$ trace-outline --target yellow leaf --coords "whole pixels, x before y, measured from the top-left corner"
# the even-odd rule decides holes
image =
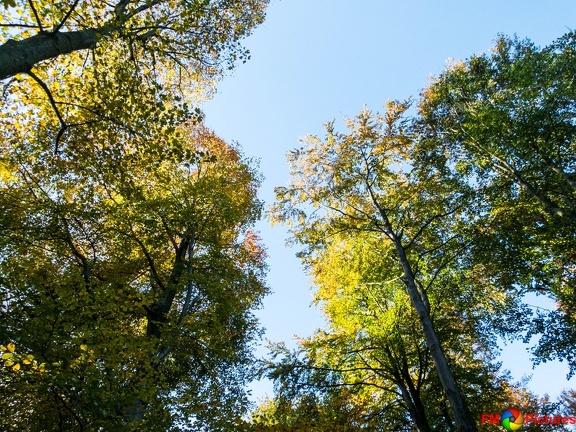
[[[7,346],[8,351],[10,352],[14,352],[15,348],[15,344],[13,343],[9,343]]]
[[[5,367],[9,367],[15,364],[15,362],[10,360],[9,360],[4,363]]]
[[[84,351],[88,350],[87,349],[87,345],[83,344],[81,346],[80,344],[80,349]]]
[[[19,370],[21,366],[20,367],[20,363],[16,363],[12,368],[14,371],[18,371]]]
[[[8,359],[13,357],[14,355],[11,353],[7,353],[9,352],[2,354],[2,359]]]
[[[27,365],[31,364],[31,361],[27,359],[24,359],[23,362],[23,364]]]
[[[0,346],[0,351],[7,351],[7,348],[5,346],[1,345]]]

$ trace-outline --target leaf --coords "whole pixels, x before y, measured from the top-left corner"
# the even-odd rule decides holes
[[[15,350],[15,344],[13,343],[9,343],[7,346],[8,351],[10,352],[14,352]]]
[[[547,296],[556,306],[533,322],[529,338],[536,335],[537,345],[532,352],[537,362],[555,359],[567,360],[570,368],[569,376],[576,373],[576,304],[574,295],[576,258],[573,252],[576,248],[576,185],[575,178],[576,96],[574,84],[574,54],[576,46],[576,32],[571,31],[546,47],[538,47],[532,41],[500,36],[493,51],[472,57],[454,68],[447,68],[422,94],[420,121],[431,134],[425,139],[428,143],[420,154],[421,162],[435,166],[445,179],[453,175],[463,183],[474,184],[485,216],[483,223],[477,225],[477,238],[467,253],[478,269],[478,280],[490,278],[503,295],[518,292]],[[518,335],[527,329],[518,327],[515,316],[501,321],[500,331]]]
[[[0,2],[3,6],[7,8],[8,7],[15,7],[16,5],[16,1],[14,0],[0,0]]]
[[[14,296],[19,299],[5,342],[18,339],[19,353],[40,348],[46,365],[24,355],[19,360],[22,369],[32,374],[46,371],[58,391],[74,400],[78,417],[94,419],[89,428],[109,430],[108,412],[131,412],[136,400],[145,400],[145,416],[161,430],[172,430],[170,410],[183,416],[203,418],[201,430],[224,430],[218,424],[241,416],[246,407],[244,384],[251,364],[250,347],[259,330],[252,311],[268,290],[263,283],[264,255],[257,239],[243,243],[244,235],[259,217],[262,205],[256,195],[260,180],[254,166],[236,150],[199,123],[187,122],[194,113],[191,95],[182,95],[178,89],[188,86],[177,77],[190,77],[189,85],[200,88],[218,67],[206,71],[199,58],[221,50],[209,38],[190,45],[196,53],[192,63],[181,50],[163,59],[155,49],[166,50],[170,41],[154,37],[139,45],[135,34],[124,40],[124,34],[111,35],[102,25],[108,17],[119,23],[113,5],[106,2],[52,2],[18,2],[28,16],[34,3],[46,29],[66,20],[60,35],[74,28],[102,28],[106,33],[88,57],[83,53],[64,54],[34,68],[38,80],[23,74],[18,84],[6,87],[0,110],[0,133],[0,227],[10,233],[8,241],[0,241],[0,279],[13,281]],[[211,34],[219,22],[241,20],[246,31],[267,1],[161,1],[115,2],[126,5],[126,14],[153,7],[149,13],[139,13],[126,23],[131,29],[151,27],[158,18],[164,27],[180,25],[178,10],[205,9],[207,21],[176,30],[171,37],[179,38],[178,33]],[[11,390],[10,399],[0,403],[1,417],[22,423],[9,428],[20,431],[46,417],[58,422],[58,408],[51,395],[41,394],[45,379],[33,379],[25,383],[10,381],[20,377],[1,367]],[[185,73],[165,74],[172,59],[190,66]],[[8,414],[25,405],[30,416]],[[210,376],[200,371],[205,365],[220,372]],[[202,415],[204,404],[213,408],[209,416]],[[189,394],[190,403],[173,403]],[[220,28],[224,36],[237,30]]]

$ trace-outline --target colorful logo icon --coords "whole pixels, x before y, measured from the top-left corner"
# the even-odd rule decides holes
[[[503,411],[500,417],[500,422],[503,427],[508,431],[518,431],[522,426],[524,422],[524,418],[522,413],[518,409],[510,407]]]

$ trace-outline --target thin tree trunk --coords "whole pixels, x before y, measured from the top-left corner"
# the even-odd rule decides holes
[[[397,256],[402,267],[404,275],[404,281],[412,304],[419,316],[427,346],[434,362],[437,373],[453,412],[456,424],[460,432],[478,432],[475,422],[460,391],[449,365],[445,354],[442,349],[440,341],[434,327],[430,314],[428,303],[423,297],[425,291],[421,294],[400,237],[396,234],[388,217],[388,211],[380,205],[369,183],[366,184],[372,201],[381,216],[383,224],[382,230],[394,244]]]
[[[437,335],[428,308],[420,295],[417,288],[414,275],[400,239],[396,235],[392,233],[392,238],[395,244],[396,251],[404,272],[405,282],[412,303],[416,310],[421,322],[425,338],[436,368],[441,383],[446,393],[447,398],[451,405],[457,426],[461,432],[477,432],[477,428],[474,420],[461,394]]]
[[[384,349],[389,362],[392,368],[392,373],[395,383],[399,387],[402,394],[402,397],[414,422],[418,432],[430,432],[432,431],[428,421],[424,407],[420,398],[420,394],[416,389],[411,379],[405,359],[402,365],[398,364],[389,346],[385,346]]]

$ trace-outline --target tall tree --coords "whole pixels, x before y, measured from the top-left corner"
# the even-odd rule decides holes
[[[2,430],[168,430],[181,424],[196,430],[230,430],[240,423],[247,401],[243,386],[251,367],[250,345],[260,332],[252,312],[267,290],[263,282],[264,254],[251,228],[262,207],[255,194],[260,180],[250,161],[199,125],[200,111],[191,107],[225,70],[249,54],[238,42],[263,20],[267,0],[198,1],[124,0],[111,3],[80,0],[58,2],[9,0],[0,2],[0,77],[3,81],[0,110],[0,233],[0,298],[3,321],[0,331],[3,361],[1,387],[12,397],[2,402]]]
[[[372,232],[356,232],[352,237],[347,233],[330,235],[321,254],[307,260],[317,290],[314,298],[324,311],[329,328],[299,342],[298,352],[290,353],[281,347],[275,347],[274,354],[282,359],[269,362],[269,376],[276,383],[276,399],[264,409],[266,415],[281,424],[288,424],[292,421],[357,430],[456,430],[446,396],[439,381],[416,314],[413,309],[401,278],[392,276],[397,266],[388,245]],[[488,293],[490,288],[453,274],[427,289],[434,323],[456,378],[472,408],[474,418],[480,418],[482,412],[497,401],[505,403],[500,397],[503,378],[497,374],[498,366],[490,360],[493,355],[491,334],[482,334],[484,315],[493,312],[496,296]],[[292,403],[299,400],[316,402],[318,417],[305,417],[306,410]],[[343,415],[331,418],[321,413],[333,410]],[[472,285],[462,290],[464,283]]]
[[[529,41],[501,37],[492,51],[455,64],[438,77],[423,93],[420,108],[424,132],[429,140],[425,156],[447,171],[458,171],[465,181],[474,184],[485,205],[485,215],[491,222],[483,237],[473,247],[474,261],[483,263],[494,281],[504,290],[522,286],[525,292],[546,293],[557,303],[558,309],[538,317],[530,334],[539,334],[539,345],[535,352],[540,361],[557,357],[568,360],[572,374],[576,369],[576,327],[574,231],[576,227],[576,156],[575,147],[576,127],[574,123],[576,94],[573,82],[576,71],[576,33],[570,32],[549,46],[541,49]]]
[[[416,168],[413,163],[419,150],[418,141],[404,115],[410,104],[390,102],[383,117],[363,111],[354,119],[347,121],[348,134],[336,132],[333,124],[327,124],[327,138],[308,137],[303,147],[290,153],[293,178],[287,188],[277,188],[278,203],[273,211],[275,219],[292,224],[294,239],[306,247],[302,255],[308,264],[321,259],[333,245],[343,235],[353,239],[357,233],[371,233],[378,242],[382,257],[380,263],[387,270],[377,273],[401,280],[420,324],[424,340],[449,403],[457,426],[462,431],[476,430],[476,421],[471,415],[454,375],[454,362],[446,354],[448,341],[440,338],[434,318],[435,304],[431,302],[430,290],[453,287],[452,297],[464,299],[461,319],[474,319],[475,299],[470,284],[464,283],[455,268],[470,268],[466,251],[474,234],[465,228],[474,215],[472,187],[456,180],[450,181],[443,180],[432,164]],[[504,303],[494,303],[496,317]]]
[[[252,312],[268,289],[263,285],[264,253],[250,228],[261,212],[256,193],[259,178],[247,160],[209,131],[197,125],[177,128],[160,124],[134,135],[133,139],[152,140],[146,148],[111,129],[105,137],[99,128],[76,137],[77,153],[46,163],[41,154],[51,151],[43,140],[31,141],[26,130],[12,130],[11,141],[4,141],[1,186],[0,295],[2,322],[0,333],[4,351],[0,385],[9,398],[2,399],[2,430],[167,430],[183,423],[193,430],[231,430],[248,406],[244,386],[252,364],[250,345],[260,332]]]

